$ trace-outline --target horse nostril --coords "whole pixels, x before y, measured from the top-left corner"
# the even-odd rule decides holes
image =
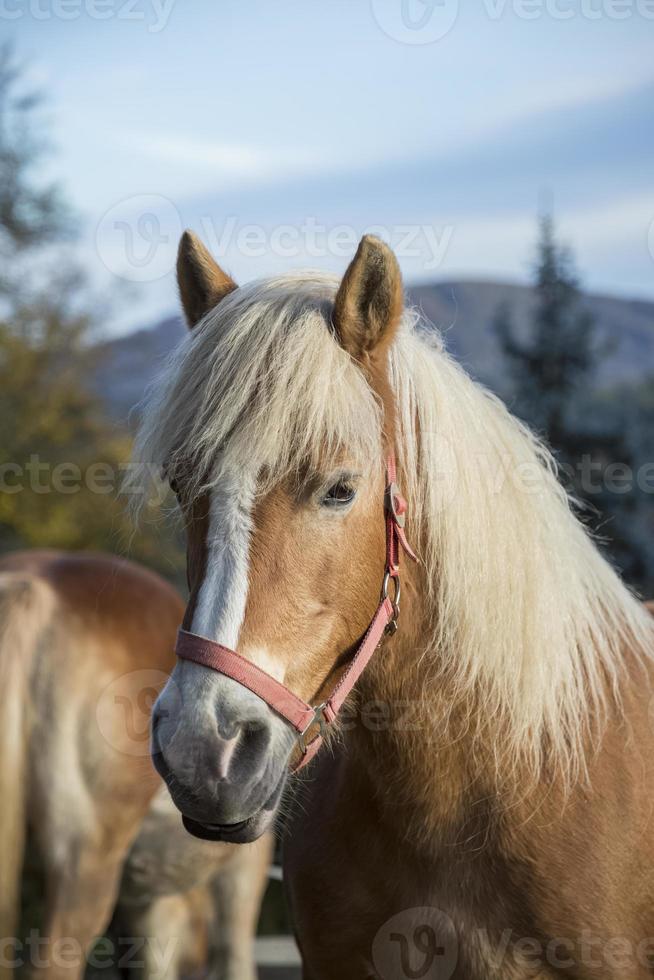
[[[269,726],[263,722],[250,721],[243,726],[243,739],[253,746],[262,750],[266,748],[271,738],[271,732]]]
[[[171,719],[171,712],[169,708],[164,706],[160,698],[156,700],[151,713],[151,731],[154,732],[162,723]]]
[[[220,783],[237,783],[243,779],[251,778],[264,766],[271,738],[271,730],[265,720],[252,718],[240,719],[220,717],[217,724],[217,741],[213,742],[207,763],[214,778]]]
[[[151,716],[151,734],[154,739],[155,737],[159,726],[162,719],[161,713],[155,703]]]
[[[218,722],[217,726],[219,735],[224,741],[229,742],[238,737],[241,733],[244,727],[243,723],[234,719],[227,719],[221,718]]]

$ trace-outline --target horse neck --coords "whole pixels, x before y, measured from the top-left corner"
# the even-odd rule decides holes
[[[427,619],[416,598],[418,592],[409,580],[405,589],[411,598],[403,609],[398,632],[387,640],[364,674],[358,686],[359,696],[357,719],[348,735],[353,747],[351,758],[358,770],[365,769],[375,800],[388,800],[390,818],[400,826],[405,836],[411,836],[411,829],[433,842],[446,838],[453,825],[467,826],[471,807],[479,800],[496,797],[500,790],[492,755],[494,743],[475,735],[474,725],[483,714],[482,707],[456,690],[446,671],[433,662],[436,655],[429,647]]]

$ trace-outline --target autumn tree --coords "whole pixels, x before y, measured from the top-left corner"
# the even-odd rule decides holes
[[[117,492],[130,451],[130,435],[108,421],[92,386],[100,305],[89,293],[86,280],[68,249],[74,235],[75,221],[59,186],[42,181],[43,163],[49,147],[40,135],[44,130],[41,99],[25,87],[23,75],[10,48],[0,49],[0,550],[21,547],[91,548],[127,552],[175,577],[181,567],[181,552],[163,528],[152,522],[135,535]]]

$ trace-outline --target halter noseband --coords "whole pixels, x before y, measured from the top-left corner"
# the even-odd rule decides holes
[[[298,771],[314,757],[321,745],[327,726],[332,723],[386,633],[392,635],[397,629],[400,594],[399,561],[400,548],[415,561],[418,561],[405,536],[406,503],[397,486],[395,458],[391,454],[387,461],[387,480],[384,498],[386,526],[386,562],[379,604],[366,632],[346,670],[328,698],[316,706],[307,703],[270,675],[229,648],[199,635],[180,628],[175,652],[179,658],[192,661],[231,678],[258,696],[297,731],[301,756],[292,771]],[[388,590],[392,579],[394,590],[393,598],[389,597]],[[309,734],[316,725],[319,731],[309,740]]]

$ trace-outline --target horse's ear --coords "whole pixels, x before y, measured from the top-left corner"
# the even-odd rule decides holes
[[[237,288],[236,283],[218,265],[202,242],[190,231],[186,230],[180,240],[177,259],[177,279],[182,305],[189,327],[193,328],[206,313],[228,294]]]
[[[385,350],[392,342],[399,324],[403,308],[403,290],[400,268],[394,253],[385,243],[373,236],[367,235],[362,238],[355,256],[345,274],[337,293],[334,306],[333,322],[337,337],[343,348],[356,359],[363,359],[366,355]]]

